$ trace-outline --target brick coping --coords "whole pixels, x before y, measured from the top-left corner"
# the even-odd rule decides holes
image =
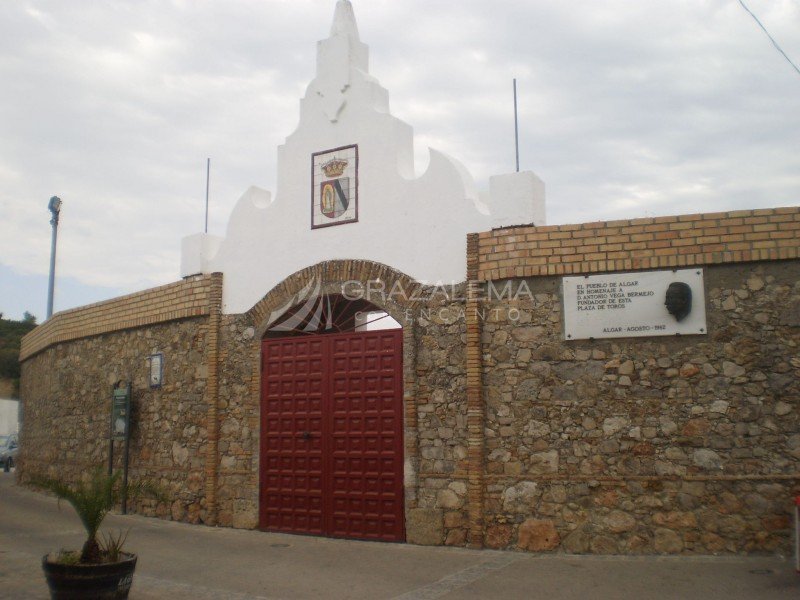
[[[800,257],[800,207],[777,208],[683,215],[561,225],[513,227],[472,234],[467,260],[471,267],[471,279],[492,280],[517,277],[595,273],[625,270],[668,268],[756,261],[794,259]]]
[[[176,282],[57,313],[29,333],[21,341],[20,362],[24,361],[53,344],[138,327],[185,318],[206,316],[210,312],[212,275],[198,275]]]

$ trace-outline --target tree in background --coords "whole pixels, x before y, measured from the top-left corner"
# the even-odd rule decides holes
[[[36,326],[36,317],[26,311],[21,322],[3,318],[0,312],[0,378],[13,381],[14,396],[18,395],[20,371],[19,355],[22,338]]]

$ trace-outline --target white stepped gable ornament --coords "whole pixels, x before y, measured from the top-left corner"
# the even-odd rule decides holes
[[[491,177],[489,194],[480,194],[466,168],[449,156],[431,148],[427,170],[418,174],[415,170],[413,129],[390,112],[388,91],[369,72],[369,49],[359,38],[351,1],[338,0],[329,36],[317,43],[316,72],[300,101],[299,122],[277,151],[277,188],[274,194],[252,187],[236,202],[224,238],[202,233],[183,239],[181,275],[223,272],[223,313],[234,314],[247,312],[285,279],[322,260],[365,260],[386,265],[420,282],[463,282],[466,275],[466,239],[467,233],[529,223],[544,224],[544,184],[530,171]],[[362,198],[368,202],[364,211],[359,204]]]
[[[351,145],[312,154],[311,209],[311,225],[312,229],[357,222],[358,218],[358,145]]]
[[[346,95],[351,85],[351,68],[357,68],[367,73],[367,47],[360,40],[352,6],[349,2],[337,2],[329,38],[320,42],[318,58],[318,75],[313,85],[314,92],[320,100],[323,111],[331,123],[337,122],[347,100]]]

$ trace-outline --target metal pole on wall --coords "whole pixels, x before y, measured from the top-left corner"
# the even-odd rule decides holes
[[[117,388],[118,384],[114,384],[112,387],[112,409],[110,413],[109,445],[108,458],[108,473],[109,477],[113,475],[114,455],[114,422],[115,418],[114,409],[114,390]]]
[[[209,199],[209,190],[210,168],[210,157],[207,160],[207,175],[206,186],[205,209],[205,222],[204,233],[208,233],[208,221]]]
[[[519,147],[518,124],[517,99],[517,82],[515,77],[513,81],[514,116],[515,142],[516,169],[516,172],[519,172]]]
[[[125,383],[125,391],[127,400],[125,409],[126,417],[124,444],[123,467],[123,479],[122,488],[121,509],[122,515],[127,514],[128,486],[129,457],[130,435],[131,420],[130,416],[132,402],[131,398],[132,386],[131,380]]]
[[[55,276],[55,265],[56,253],[57,233],[60,211],[62,203],[61,198],[54,196],[50,199],[48,207],[52,215],[51,221],[52,231],[50,265],[49,278],[47,308],[47,319],[51,318],[53,311],[54,284]]]

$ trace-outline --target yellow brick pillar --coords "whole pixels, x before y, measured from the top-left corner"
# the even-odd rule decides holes
[[[218,483],[219,449],[219,412],[218,408],[219,394],[219,340],[222,306],[222,273],[213,273],[209,295],[209,313],[207,339],[207,359],[208,375],[206,391],[207,415],[207,432],[208,438],[206,454],[205,474],[206,524],[215,526],[217,519],[217,504],[216,500]]]
[[[477,234],[470,234],[467,238],[467,294],[465,311],[466,329],[467,422],[468,454],[467,509],[469,521],[468,546],[472,548],[482,548],[484,544],[484,447],[485,408],[483,400],[482,379],[481,324],[479,319],[481,300],[481,283],[477,281],[479,263]]]

